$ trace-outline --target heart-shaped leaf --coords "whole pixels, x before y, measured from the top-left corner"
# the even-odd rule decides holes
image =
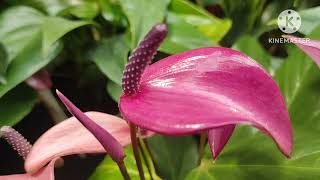
[[[14,125],[27,115],[32,109],[36,102],[36,98],[37,98],[35,91],[23,84],[18,86],[11,91],[5,95],[0,99],[0,127],[5,125],[9,126],[13,126]]]
[[[128,19],[129,20],[131,37],[131,49],[135,48],[138,43],[146,34],[152,26],[163,21],[166,11],[168,5],[170,1],[168,0],[119,0],[122,8]]]

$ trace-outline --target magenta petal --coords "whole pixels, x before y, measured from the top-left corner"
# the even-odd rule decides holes
[[[143,74],[141,81],[139,92],[134,95],[123,95],[120,100],[120,109],[125,119],[143,128],[160,133],[172,135],[189,134],[196,133],[201,131],[228,125],[243,124],[249,124],[258,128],[272,137],[275,141],[282,152],[288,156],[291,154],[292,146],[292,131],[288,112],[283,98],[277,85],[268,73],[253,60],[247,56],[237,51],[231,49],[218,47],[214,48],[204,48],[192,50],[163,59],[148,67]]]
[[[52,160],[59,157],[69,155],[75,154],[92,153],[105,153],[106,151],[96,138],[74,117],[72,117],[56,125],[50,129],[39,138],[33,146],[25,162],[25,170],[30,173],[32,172],[36,172],[45,165]],[[93,120],[99,125],[106,130],[116,138],[120,143],[123,146],[129,145],[131,143],[130,134],[130,130],[126,122],[118,117],[103,113],[97,112],[86,112],[85,114]],[[146,135],[147,136],[153,135],[149,131]]]
[[[47,166],[42,169],[40,169],[37,173],[33,174],[18,174],[12,175],[0,176],[0,180],[54,180],[54,166],[55,160],[52,160]]]
[[[56,93],[60,99],[68,109],[70,113],[74,115],[82,124],[84,126],[95,136],[105,149],[111,157],[112,159],[118,163],[122,163],[125,156],[126,156],[124,152],[123,148],[119,142],[106,130],[97,124],[79,109],[68,99],[60,92],[57,89]]]
[[[213,158],[216,159],[231,136],[234,130],[235,126],[236,125],[228,125],[212,129],[208,131],[208,144],[210,145],[212,153]]]
[[[283,37],[287,38],[297,45],[300,48],[314,60],[319,67],[320,67],[320,41],[310,40],[308,41],[304,40],[304,39],[289,35],[284,35]]]

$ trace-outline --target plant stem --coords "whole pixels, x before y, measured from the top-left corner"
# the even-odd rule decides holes
[[[47,109],[53,120],[56,124],[60,123],[62,121],[67,118],[67,117],[60,105],[56,99],[53,95],[50,89],[46,89],[37,91],[38,92],[38,96],[40,100],[45,106]]]
[[[100,41],[101,40],[101,36],[99,32],[96,27],[92,27],[91,30],[93,38],[95,41]]]
[[[141,143],[139,139],[138,144],[141,151],[142,157],[147,167],[148,172],[150,176],[151,180],[153,180],[153,175],[152,174],[150,165],[147,157],[145,153],[144,148],[143,148]]]
[[[205,132],[201,132],[200,135],[199,151],[199,164],[201,164],[201,161],[204,154],[204,151],[207,137],[207,133]]]
[[[133,151],[137,166],[139,173],[140,178],[141,180],[145,180],[142,164],[140,157],[139,147],[138,144],[138,140],[136,134],[136,126],[133,124],[129,122],[130,130],[131,141],[132,143]]]
[[[131,179],[129,175],[125,165],[123,161],[119,163],[118,162],[118,166],[124,179],[125,180],[130,180]]]

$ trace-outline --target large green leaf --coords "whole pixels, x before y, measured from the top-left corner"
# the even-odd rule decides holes
[[[103,161],[96,169],[95,171],[90,178],[90,180],[104,180],[108,179],[117,180],[123,180],[123,178],[117,165],[110,157],[106,157]],[[139,173],[137,168],[136,165],[134,156],[132,152],[133,151],[131,146],[130,146],[125,149],[126,156],[124,160],[125,164],[125,165],[132,180],[139,180]],[[143,162],[143,166],[145,177],[147,180],[151,179],[149,175],[146,167],[144,163]],[[156,180],[160,179],[156,176],[154,171],[152,171],[153,177]],[[151,159],[147,156],[149,163],[150,165],[151,163]]]
[[[170,0],[119,0],[122,8],[128,19],[129,20],[131,36],[131,47],[132,49],[136,47],[138,43],[155,24],[162,22],[165,16],[166,10]]]
[[[5,48],[2,44],[1,42],[0,44],[0,85],[2,82],[2,84],[6,83],[5,77],[6,69],[7,71],[8,61],[8,56],[7,52]]]
[[[271,61],[270,61],[268,53],[266,52],[257,40],[256,38],[248,35],[244,35],[246,36],[241,36],[241,38],[239,38],[233,46],[232,48],[236,49],[246,54],[255,60],[260,64],[266,69],[269,71],[270,71],[271,65]]]
[[[70,14],[75,16],[79,18],[91,19],[97,16],[99,12],[99,6],[96,0],[64,0],[10,0],[9,4],[10,3],[14,5],[23,5],[30,6],[39,10],[51,16],[64,15],[68,15]]]
[[[228,19],[220,19],[209,13],[203,9],[186,0],[172,0],[171,4],[170,5],[170,11],[176,13],[182,17],[186,22],[192,25],[197,28],[198,31],[202,33],[211,40],[215,43],[219,42],[225,35],[229,30],[231,27],[231,21]]]
[[[300,17],[301,15],[302,24],[299,30],[299,32],[303,33],[308,35],[309,34],[319,25],[320,25],[320,20],[319,22],[320,16],[320,6],[319,6],[317,7],[316,7],[299,11]]]
[[[87,21],[71,21],[61,18],[46,16],[40,12],[32,8],[24,6],[18,6],[7,9],[0,16],[0,26],[4,28],[0,28],[0,38],[6,50],[7,48],[9,65],[6,74],[6,79],[7,83],[0,85],[0,97],[4,95],[8,91],[23,81],[48,64],[51,60],[55,58],[62,48],[61,43],[57,40],[65,34],[78,27],[91,23]]]
[[[122,94],[122,89],[121,85],[117,84],[116,83],[112,81],[108,81],[107,84],[107,91],[110,96],[111,96],[114,101],[119,102],[121,94]]]
[[[167,180],[183,180],[189,171],[194,168],[198,165],[198,148],[196,140],[192,136],[172,137],[166,136],[156,135],[148,139],[148,144],[149,144],[153,159],[157,168],[157,171],[160,177]]]
[[[41,35],[38,31],[39,34],[31,41],[29,43],[19,54],[10,64],[7,71],[6,78],[7,83],[0,85],[0,97],[26,79],[42,68],[46,65],[60,52],[61,48],[61,44],[57,43],[51,48],[47,56],[43,56],[41,50],[42,46]]]
[[[187,1],[183,0],[173,0],[170,5],[168,14],[166,20],[167,25],[168,23],[169,34],[160,48],[160,50],[170,54],[173,54],[192,49],[202,47],[212,46],[217,44],[224,36],[228,32],[231,27],[231,21],[227,19],[219,19],[193,4]]]
[[[231,29],[228,33],[224,39],[224,44],[229,45],[233,44],[242,34],[255,31],[258,28],[255,28],[260,22],[261,17],[264,7],[266,0],[244,0],[240,1],[228,0],[223,0],[225,1],[220,1],[220,4],[226,14],[228,18],[232,19],[233,25]]]
[[[168,35],[163,43],[160,48],[161,51],[171,54],[173,54],[185,51],[196,48],[202,47],[206,47],[215,45],[213,42],[204,35],[197,30],[196,28],[184,21],[181,17],[174,13],[169,12],[167,18],[168,29],[169,31]]]
[[[66,19],[55,17],[47,17],[43,19],[43,20],[41,29],[43,33],[43,45],[42,50],[43,48],[43,53],[46,54],[54,43],[60,39],[63,36],[69,32],[77,28],[86,25],[94,23],[90,21],[71,21]]]
[[[118,26],[126,26],[127,24],[126,16],[122,10],[118,0],[117,1],[113,0],[99,0],[101,9],[101,13],[105,20],[112,22],[113,25]]]
[[[311,59],[298,48],[293,46],[288,49],[289,56],[276,73],[275,78],[279,85],[285,98],[289,111],[294,132],[294,150],[291,159],[286,159],[278,150],[271,139],[255,129],[246,126],[238,127],[234,133],[230,141],[221,155],[214,163],[210,160],[211,156],[209,148],[207,148],[205,160],[200,167],[195,169],[188,175],[188,179],[262,179],[306,179],[308,180],[320,178],[320,166],[319,162],[320,154],[320,142],[318,138],[320,131],[320,91],[320,73],[319,69]],[[320,28],[315,31],[311,37],[316,38],[320,38]]]
[[[16,7],[12,7],[1,13],[0,18],[0,38],[8,53],[8,58],[10,63],[25,47],[27,47],[31,41],[32,42],[35,36],[39,36],[40,29],[39,27],[43,20],[45,16],[40,12],[32,8],[23,6],[18,6]]]
[[[121,85],[123,70],[128,58],[129,47],[127,46],[123,35],[118,35],[120,36],[114,36],[110,38],[102,40],[96,49],[94,49],[93,53],[92,51],[91,58],[96,64],[103,73],[111,80],[119,85]]]
[[[33,107],[36,102],[36,96],[37,98],[35,91],[25,85],[20,85],[15,88],[0,99],[0,127],[5,125],[12,126],[16,124],[18,122],[31,111]]]

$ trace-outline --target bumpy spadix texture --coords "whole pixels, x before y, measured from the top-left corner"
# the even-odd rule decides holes
[[[315,61],[318,66],[319,68],[320,66],[320,41],[312,40],[307,41],[305,40],[304,39],[289,35],[282,36],[286,38],[287,38],[293,42],[294,43],[307,54]]]
[[[164,134],[175,135],[190,134],[197,133],[204,130],[209,132],[209,142],[213,151],[213,155],[217,156],[231,135],[235,124],[248,124],[258,128],[263,132],[272,137],[280,149],[286,156],[290,156],[292,149],[292,131],[288,112],[283,98],[277,85],[268,73],[259,65],[253,60],[247,56],[237,51],[231,49],[218,47],[196,49],[168,57],[149,66],[143,72],[139,86],[139,90],[136,94],[128,95],[124,93],[120,99],[120,109],[125,119],[143,128]]]
[[[67,108],[71,114],[72,114],[93,134],[102,145],[108,153],[112,159],[118,163],[122,163],[125,156],[125,154],[122,145],[108,132],[103,128],[97,124],[85,114],[81,111],[68,99],[61,93],[57,90],[57,94],[61,100]]]
[[[17,152],[22,158],[26,159],[26,158],[30,151],[32,146],[19,132],[9,126],[4,126],[0,128],[0,133],[5,140],[11,145],[13,149],[17,151]]]
[[[141,78],[142,73],[149,63],[150,63],[157,51],[157,50],[167,34],[167,26],[164,24],[157,24],[150,30],[146,36],[139,44],[137,48],[132,54],[129,58],[129,61],[126,67],[123,75],[122,84],[122,88],[124,93],[130,95],[128,94],[133,94],[137,92],[139,87],[139,83]]]

